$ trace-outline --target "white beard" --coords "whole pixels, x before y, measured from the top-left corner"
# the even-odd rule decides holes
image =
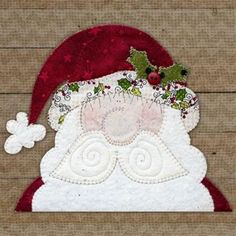
[[[117,165],[110,177],[105,181],[99,184],[93,185],[79,185],[61,182],[53,183],[47,183],[40,188],[35,194],[33,199],[32,206],[33,211],[82,211],[166,211],[213,211],[214,207],[211,196],[206,188],[201,184],[194,182],[190,177],[183,177],[166,182],[152,185],[153,184],[141,184],[133,181],[126,177],[118,165]]]
[[[119,122],[114,122],[121,118],[117,113],[113,122],[103,118],[99,124],[99,119],[91,119],[90,124],[88,118],[81,117],[81,107],[76,108],[67,115],[63,124],[55,136],[55,147],[48,151],[43,158],[41,164],[41,175],[45,184],[35,193],[32,203],[32,211],[214,211],[213,201],[208,191],[201,183],[206,173],[206,162],[202,153],[190,144],[190,139],[181,119],[180,111],[169,108],[165,108],[164,116],[155,123],[150,114],[150,121],[145,123],[141,119],[141,127],[148,131],[140,131],[140,125],[137,129],[130,123],[134,122],[127,113],[131,107],[138,113],[138,107],[131,105],[128,110],[124,111],[127,116],[127,127],[119,126]],[[96,103],[93,109],[93,115],[102,108],[96,109]],[[83,111],[84,116],[91,114],[88,109]],[[108,107],[104,101],[104,110]],[[151,108],[154,113],[156,108]],[[122,131],[127,129],[127,134]],[[96,129],[98,131],[90,131]]]

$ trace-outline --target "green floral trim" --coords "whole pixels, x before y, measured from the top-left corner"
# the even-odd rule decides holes
[[[135,79],[125,73],[124,72],[123,77],[117,80],[117,86],[112,88],[113,92],[120,91],[126,92],[131,94],[135,96],[142,96],[142,91],[143,87],[148,86],[148,76],[152,71],[156,71],[160,76],[161,80],[160,84],[153,86],[154,94],[153,92],[154,100],[159,99],[161,103],[166,104],[170,106],[175,109],[181,110],[182,117],[185,118],[187,113],[187,109],[193,106],[197,103],[197,97],[190,95],[186,89],[186,80],[188,72],[186,68],[182,64],[176,63],[171,66],[165,68],[156,66],[151,64],[145,51],[139,51],[132,47],[130,49],[130,55],[127,61],[131,63],[135,69],[136,75]],[[76,82],[72,83],[68,83],[58,90],[61,94],[56,94],[55,99],[55,103],[59,108],[61,113],[68,113],[71,109],[70,105],[63,101],[70,101],[72,95],[79,92],[80,86],[84,86],[86,84],[92,85],[91,90],[87,95],[88,100],[92,99],[97,96],[101,94],[106,94],[110,90],[111,86],[100,82],[91,81],[87,81],[82,83]],[[63,123],[65,115],[59,117],[58,123],[60,124]]]
[[[63,115],[61,115],[58,120],[58,124],[62,124],[63,123],[65,118],[65,114]]]
[[[187,93],[186,89],[179,89],[178,91],[177,89],[176,96],[176,100],[183,101],[184,100]]]
[[[177,83],[171,83],[164,87],[161,85],[152,87],[153,93],[150,99],[156,100],[160,100],[160,104],[165,104],[175,109],[181,110],[182,117],[184,118],[187,114],[189,108],[193,106],[198,102],[197,97],[188,92],[187,88]],[[122,77],[113,84],[112,85],[106,84],[100,82],[90,81],[90,83],[86,82],[90,89],[91,90],[86,92],[92,96],[87,99],[93,99],[101,94],[107,94],[109,91],[113,93],[117,91],[122,92],[129,93],[135,96],[142,96],[142,91],[146,86],[150,86],[146,80],[133,78],[128,74],[124,73]],[[64,114],[60,116],[58,120],[58,124],[62,124],[64,121],[65,115],[72,109],[66,101],[70,101],[71,97],[75,93],[76,94],[80,85],[76,86],[77,82],[73,84],[73,87],[71,87],[72,84],[67,84],[58,91],[60,96],[60,107],[58,104],[58,109],[63,109],[61,112]],[[73,88],[74,92],[70,93],[71,90],[68,88]],[[84,84],[80,86],[85,86]]]
[[[122,78],[116,82],[118,82],[118,84],[124,92],[128,92],[136,96],[141,96],[142,94],[140,89],[139,86],[142,85],[142,80],[131,80],[127,78]]]
[[[71,90],[73,92],[79,92],[79,87],[78,83],[70,83],[72,84],[68,84],[69,88],[69,90]]]
[[[139,88],[133,87],[131,90],[131,94],[135,95],[136,96],[141,96],[141,92]]]
[[[118,80],[118,84],[122,89],[126,91],[132,86],[131,82],[127,79],[125,78],[121,78],[123,79]]]

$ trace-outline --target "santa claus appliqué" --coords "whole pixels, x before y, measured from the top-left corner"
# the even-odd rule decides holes
[[[43,156],[40,167],[41,176],[32,183],[24,193],[16,207],[16,211],[231,211],[230,207],[227,201],[218,189],[205,177],[207,168],[205,157],[198,149],[190,144],[189,132],[196,127],[199,120],[199,109],[198,98],[186,85],[186,78],[189,70],[182,65],[174,62],[168,53],[160,44],[147,34],[137,29],[119,25],[104,25],[82,31],[65,40],[49,57],[39,74],[33,90],[29,119],[26,114],[21,112],[17,114],[16,120],[12,120],[7,123],[7,129],[12,135],[5,141],[5,150],[12,154],[19,152],[23,147],[30,148],[34,146],[34,142],[42,140],[46,134],[44,126],[35,124],[47,100],[53,94],[52,102],[48,114],[48,120],[51,127],[56,131],[55,140],[55,145]]]

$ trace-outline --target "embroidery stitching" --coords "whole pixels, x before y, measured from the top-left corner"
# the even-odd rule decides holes
[[[198,100],[191,90],[178,84],[172,83],[169,84],[165,87],[156,86],[152,86],[148,85],[146,80],[135,80],[136,76],[135,72],[129,71],[130,72],[124,71],[126,72],[117,72],[111,75],[98,79],[86,83],[85,81],[81,82],[77,82],[81,92],[74,92],[70,94],[70,99],[66,98],[66,100],[63,95],[60,95],[61,92],[55,94],[55,100],[53,97],[52,105],[49,110],[48,115],[49,124],[55,129],[57,130],[63,122],[65,115],[70,111],[79,105],[90,102],[104,95],[110,94],[114,95],[122,91],[128,94],[136,96],[140,96],[149,98],[157,103],[164,104],[173,108],[181,111],[182,118],[186,118],[190,112],[199,109]],[[110,88],[104,91],[100,90],[96,93],[91,92],[96,86],[98,84],[105,84],[99,81],[106,81],[106,87]],[[118,84],[121,79],[118,78],[123,78],[122,81],[126,80],[130,82],[129,87],[122,84],[127,82],[122,82],[120,87]],[[66,88],[68,88],[68,84],[66,84]],[[82,95],[86,93],[86,96]],[[150,98],[150,94],[153,96]],[[56,119],[54,118],[59,117]]]

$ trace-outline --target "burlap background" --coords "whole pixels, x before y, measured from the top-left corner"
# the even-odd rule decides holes
[[[36,0],[0,0],[0,78],[1,82],[0,91],[0,143],[2,147],[7,134],[5,124],[7,120],[14,117],[16,112],[28,110],[33,83],[42,64],[51,51],[55,47],[66,37],[75,32],[95,24],[106,23],[120,23],[138,27],[150,33],[166,47],[176,60],[185,64],[191,68],[191,75],[189,79],[189,86],[199,94],[201,106],[201,120],[199,125],[191,134],[192,142],[205,153],[208,161],[208,176],[223,191],[234,208],[236,203],[236,105],[236,0],[230,0],[168,0],[164,1],[146,0],[99,1],[81,0]],[[25,188],[39,173],[39,163],[43,155],[53,144],[53,133],[47,125],[48,133],[47,139],[37,144],[32,150],[24,150],[16,156],[7,155],[1,147],[0,175],[0,236],[31,235],[128,235],[225,235],[230,236],[236,235],[236,213],[216,213],[212,214],[192,213],[82,213],[71,214],[67,213],[22,214],[14,212],[15,203]],[[39,122],[46,124],[46,108]]]

